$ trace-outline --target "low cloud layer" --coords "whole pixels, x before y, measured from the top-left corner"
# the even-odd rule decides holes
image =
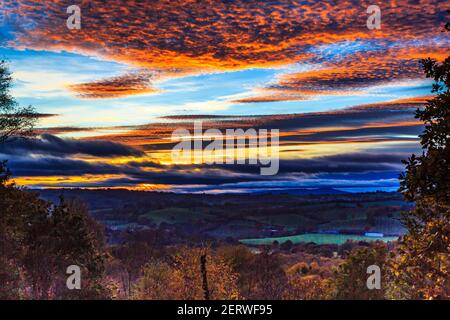
[[[8,141],[0,146],[0,154],[10,155],[37,154],[62,157],[67,156],[84,155],[98,157],[136,156],[142,156],[143,152],[128,146],[114,142],[97,140],[93,141],[85,141],[73,139],[63,139],[53,135],[48,134],[44,134],[37,138],[26,139],[20,138],[12,138]]]
[[[106,187],[153,188],[176,191],[196,190],[203,185],[201,190],[238,188],[246,182],[256,188],[272,188],[282,183],[300,186],[306,181],[326,179],[328,186],[343,185],[343,180],[355,179],[359,176],[388,175],[391,179],[403,170],[402,160],[420,149],[416,138],[423,126],[413,119],[414,110],[423,105],[426,97],[394,101],[383,104],[361,105],[341,110],[319,113],[264,116],[205,116],[171,117],[170,122],[131,127],[124,133],[97,138],[103,140],[85,140],[63,139],[46,133],[35,139],[15,139],[0,147],[0,158],[7,158],[18,183],[40,187],[58,186],[73,187]],[[260,167],[255,165],[195,164],[173,164],[170,160],[170,153],[175,143],[169,140],[171,133],[178,128],[193,129],[193,120],[203,120],[203,128],[276,128],[280,129],[280,167],[277,175],[269,178],[260,175]]]
[[[76,93],[80,98],[118,98],[130,95],[158,92],[159,91],[152,87],[150,80],[152,75],[148,73],[141,73],[139,74],[133,74],[125,75],[113,78],[96,81],[89,83],[71,85],[70,89]]]

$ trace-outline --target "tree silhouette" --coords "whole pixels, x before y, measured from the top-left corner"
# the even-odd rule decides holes
[[[0,182],[0,299],[102,299],[109,298],[110,293],[104,278],[104,267],[106,256],[106,251],[102,227],[89,216],[87,209],[83,204],[74,200],[67,201],[63,199],[56,205],[41,199],[37,193],[28,192],[17,187],[8,180],[8,174],[4,166],[0,162],[0,176],[4,177]],[[67,276],[66,270],[69,265],[78,265],[82,271],[82,290],[68,290],[66,283]]]
[[[27,136],[31,134],[37,118],[34,108],[32,106],[24,107],[20,107],[14,98],[10,95],[10,91],[12,84],[12,78],[5,61],[1,59],[0,64],[0,143],[4,142],[9,136]]]
[[[398,277],[401,287],[406,287],[410,289],[407,298],[424,298],[428,299],[445,298],[450,297],[450,149],[450,56],[441,63],[429,58],[421,61],[426,77],[434,80],[432,92],[436,93],[436,97],[428,101],[424,109],[416,111],[416,117],[425,123],[425,131],[420,135],[423,152],[421,156],[412,155],[406,162],[406,172],[400,176],[401,190],[406,200],[415,202],[417,208],[404,214],[403,219],[408,231],[401,242],[399,262],[394,267],[394,275]]]

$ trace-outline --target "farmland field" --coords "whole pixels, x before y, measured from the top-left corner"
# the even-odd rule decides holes
[[[271,244],[275,241],[281,244],[286,241],[291,240],[294,244],[299,243],[307,243],[312,242],[318,244],[337,244],[339,245],[344,243],[348,240],[359,241],[367,241],[369,242],[379,240],[386,242],[398,240],[398,237],[371,237],[355,235],[335,234],[318,234],[312,233],[310,234],[305,234],[292,236],[282,237],[274,237],[254,239],[243,239],[239,241],[242,243],[248,245],[267,245]]]

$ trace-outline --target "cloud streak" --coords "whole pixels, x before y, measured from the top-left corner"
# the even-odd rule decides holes
[[[150,82],[151,74],[141,73],[143,74],[129,74],[107,79],[100,80],[88,83],[78,84],[71,85],[69,88],[76,93],[79,97],[84,98],[96,99],[99,98],[118,98],[132,95],[153,93],[158,91],[157,89],[153,88]]]
[[[199,186],[221,188],[237,187],[243,183],[273,185],[288,181],[300,185],[304,179],[317,179],[334,174],[344,175],[349,179],[355,175],[372,174],[382,175],[388,173],[393,176],[402,170],[401,160],[407,158],[413,151],[418,149],[417,136],[423,126],[412,119],[413,111],[422,105],[426,97],[411,99],[404,99],[383,104],[362,105],[346,109],[319,113],[263,116],[201,116],[169,117],[173,122],[130,127],[128,132],[116,135],[97,138],[103,140],[85,140],[63,139],[47,134],[35,139],[19,139],[11,141],[0,148],[0,154],[10,159],[9,164],[19,183],[41,187],[63,186],[68,187],[120,187],[145,189],[148,185],[150,189],[179,190]],[[260,167],[252,165],[240,165],[172,164],[169,156],[175,143],[169,140],[172,131],[180,127],[192,130],[193,121],[197,118],[203,120],[204,128],[276,128],[280,128],[280,173],[269,180],[260,174]]]
[[[58,156],[62,157],[67,156],[83,155],[99,157],[136,156],[144,156],[143,152],[134,148],[125,145],[110,141],[99,140],[91,141],[86,141],[71,139],[63,139],[53,135],[48,134],[44,134],[37,138],[32,138],[28,139],[22,138],[12,138],[8,141],[0,146],[0,153],[8,155],[29,154],[36,154]]]

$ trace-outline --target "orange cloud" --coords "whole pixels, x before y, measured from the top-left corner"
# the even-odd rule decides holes
[[[420,59],[427,57],[431,57],[437,59],[441,59],[449,54],[449,50],[445,47],[430,47],[428,48],[400,48],[388,50],[380,50],[373,52],[365,52],[354,54],[347,58],[340,59],[335,62],[325,62],[321,69],[304,72],[284,74],[280,78],[277,84],[269,86],[265,91],[274,94],[290,92],[289,100],[296,96],[304,98],[309,95],[343,95],[354,94],[356,90],[361,90],[376,85],[388,84],[394,81],[399,81],[411,79],[419,79],[423,77],[423,72],[420,66]]]
[[[283,94],[275,93],[277,94],[268,95],[264,95],[252,97],[250,97],[234,100],[231,102],[240,103],[257,103],[267,102],[288,101],[293,101],[304,100],[308,99],[305,96],[292,94]]]
[[[423,96],[419,97],[415,97],[402,99],[378,103],[369,104],[354,106],[346,110],[361,110],[361,111],[390,109],[393,110],[397,110],[410,109],[414,110],[423,106],[427,103],[427,101],[433,98],[433,96]]]
[[[372,139],[370,131],[380,130],[376,134],[382,134],[384,129],[392,129],[392,132],[416,132],[422,123],[413,118],[414,110],[424,105],[429,97],[425,96],[372,104],[355,106],[341,110],[296,114],[274,115],[225,116],[217,115],[210,116],[204,115],[172,116],[161,118],[171,120],[167,123],[154,123],[127,128],[121,127],[124,131],[118,134],[103,135],[95,137],[89,137],[89,139],[102,139],[126,144],[131,146],[138,147],[156,159],[169,157],[173,143],[170,138],[175,129],[185,129],[192,132],[194,121],[202,121],[203,130],[214,128],[223,131],[228,128],[275,128],[280,130],[280,144],[291,142],[297,144],[310,144],[317,145],[330,143],[327,139],[336,143],[344,143],[351,140],[349,134],[368,135],[368,137],[361,137],[362,141]],[[389,141],[394,138],[378,138],[382,141]],[[336,138],[342,133],[346,134],[340,139]]]
[[[131,95],[149,93],[157,92],[158,91],[151,86],[150,79],[150,75],[143,73],[145,74],[130,74],[103,80],[87,83],[71,85],[70,89],[77,93],[81,98],[116,98]]]

